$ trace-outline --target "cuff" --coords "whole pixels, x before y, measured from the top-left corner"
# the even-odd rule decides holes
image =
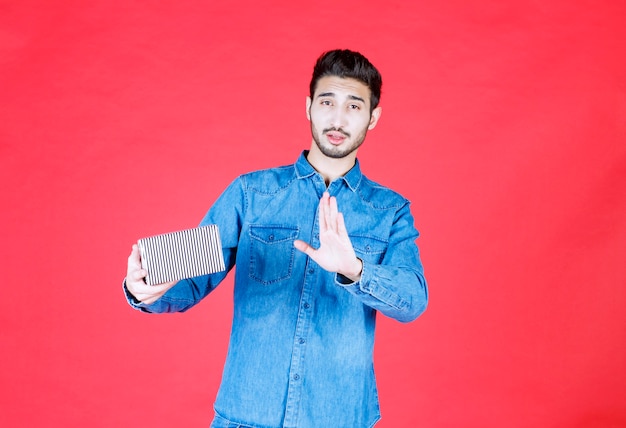
[[[359,280],[354,281],[347,277],[339,273],[335,274],[335,282],[337,285],[345,287],[355,285],[359,286],[363,281],[366,274],[366,264],[363,260],[359,258],[361,260],[362,268]]]
[[[133,295],[128,289],[126,285],[126,279],[124,279],[123,284],[123,290],[127,301],[129,305],[135,309],[141,310],[142,311],[147,312],[146,308],[145,310],[146,305],[144,304]]]

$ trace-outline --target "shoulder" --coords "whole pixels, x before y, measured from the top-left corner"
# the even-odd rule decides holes
[[[370,179],[363,175],[361,182],[358,188],[358,192],[362,200],[374,208],[381,209],[399,209],[404,206],[408,205],[411,202],[399,193],[389,188]]]
[[[246,190],[257,193],[272,194],[277,192],[289,186],[296,177],[294,165],[285,165],[246,173],[241,175],[238,179]]]

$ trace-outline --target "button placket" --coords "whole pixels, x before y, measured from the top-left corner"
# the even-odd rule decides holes
[[[315,286],[315,276],[317,269],[315,263],[309,258],[306,265],[304,279],[300,298],[301,306],[304,310],[299,311],[296,325],[291,364],[289,375],[289,383],[287,395],[287,403],[284,422],[284,426],[298,426],[298,415],[303,384],[302,380],[305,363],[306,339],[311,321],[312,314],[310,302],[313,296],[313,289]],[[318,214],[316,211],[310,244],[316,248],[319,246],[319,234],[315,232],[319,229]]]

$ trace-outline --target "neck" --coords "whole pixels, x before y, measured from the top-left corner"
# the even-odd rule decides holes
[[[324,179],[327,186],[336,179],[344,175],[355,165],[356,159],[356,150],[343,158],[332,158],[325,155],[320,151],[315,142],[313,142],[310,150],[307,156],[307,160]]]

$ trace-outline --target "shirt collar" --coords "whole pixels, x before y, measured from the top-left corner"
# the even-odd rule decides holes
[[[309,151],[305,150],[299,156],[295,164],[296,177],[299,179],[307,178],[317,173],[317,172],[308,161],[306,157]],[[352,191],[356,191],[362,178],[362,173],[358,159],[356,159],[355,164],[341,179],[343,179]]]

